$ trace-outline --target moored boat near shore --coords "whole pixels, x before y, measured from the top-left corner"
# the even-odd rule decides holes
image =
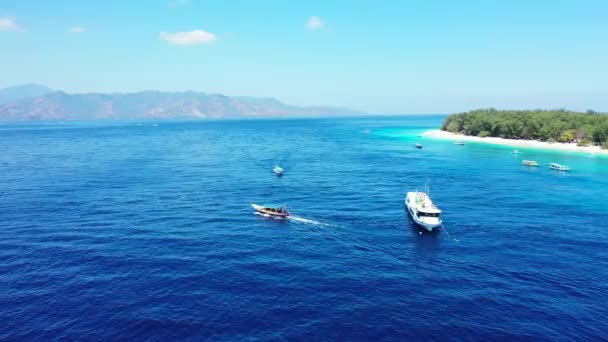
[[[539,166],[538,162],[537,162],[533,160],[524,160],[520,163],[523,165],[528,166],[538,167]]]
[[[555,170],[562,171],[570,171],[571,169],[570,167],[556,163],[550,163],[550,168]]]

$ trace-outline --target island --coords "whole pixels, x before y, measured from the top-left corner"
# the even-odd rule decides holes
[[[608,153],[608,115],[590,110],[586,112],[568,111],[564,109],[554,110],[522,110],[512,111],[491,109],[482,109],[450,115],[444,121],[440,130],[425,132],[425,136],[455,140],[484,142],[515,146],[558,149],[593,153],[597,152]]]

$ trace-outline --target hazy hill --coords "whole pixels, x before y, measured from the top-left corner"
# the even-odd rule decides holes
[[[134,119],[157,118],[228,118],[251,117],[272,117],[361,114],[360,112],[349,109],[330,107],[301,107],[288,105],[271,98],[230,97],[219,94],[211,94],[190,91],[184,92],[174,92],[146,91],[134,93],[117,93],[109,94],[95,93],[69,94],[59,90],[39,96],[26,98],[0,105],[0,120],[8,121],[15,120],[77,120],[100,119]]]
[[[22,99],[31,97],[35,97],[47,94],[53,91],[53,90],[45,86],[36,84],[26,84],[2,89],[0,89],[0,104],[8,103]]]

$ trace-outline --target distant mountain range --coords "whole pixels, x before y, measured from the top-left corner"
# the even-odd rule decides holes
[[[145,91],[133,93],[114,93],[110,94],[96,93],[69,94],[62,91],[56,91],[41,85],[29,84],[0,90],[0,121],[59,120],[129,119],[178,118],[199,118],[204,119],[274,117],[333,116],[348,115],[364,114],[353,109],[320,106],[308,107],[300,107],[285,104],[273,98],[235,97],[193,91],[177,92]]]
[[[19,100],[24,98],[35,97],[44,95],[53,91],[53,90],[45,86],[36,84],[26,84],[2,89],[0,89],[0,104],[8,103]]]

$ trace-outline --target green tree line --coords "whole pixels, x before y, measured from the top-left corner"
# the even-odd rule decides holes
[[[608,149],[608,115],[592,111],[588,111],[584,113],[564,110],[537,110],[501,111],[492,109],[483,109],[450,115],[444,121],[441,129],[450,132],[483,137],[487,136],[516,139],[538,140],[552,142],[572,142],[576,141],[581,145],[597,144]]]

